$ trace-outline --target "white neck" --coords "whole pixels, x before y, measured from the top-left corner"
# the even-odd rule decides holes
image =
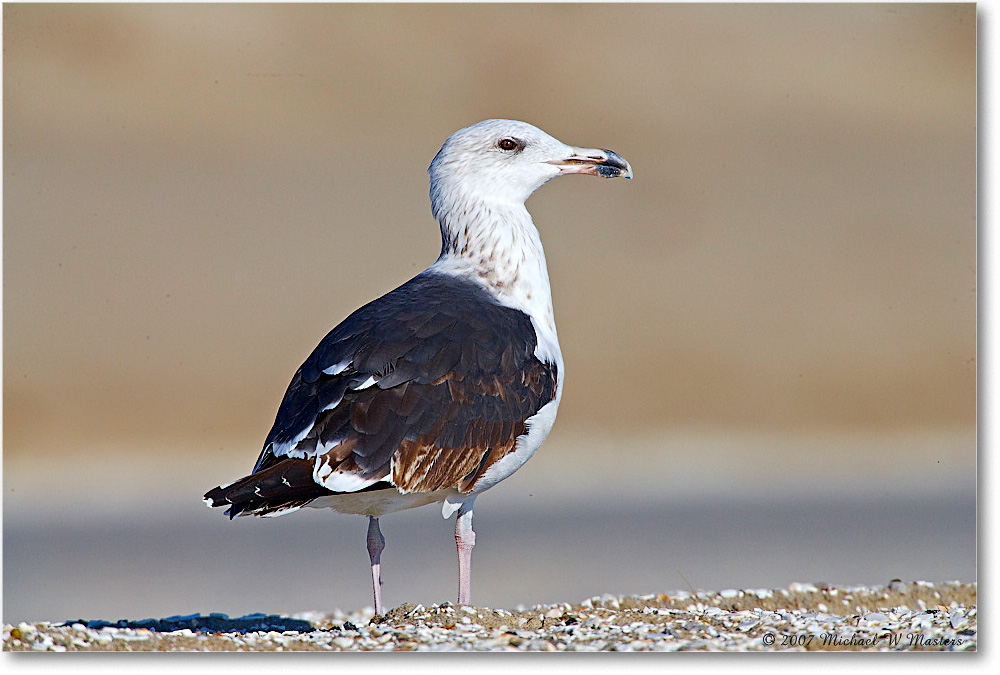
[[[478,199],[455,203],[452,209],[436,212],[442,235],[442,251],[434,266],[438,271],[472,277],[486,286],[501,304],[519,309],[554,328],[550,287],[544,253],[540,238],[529,213],[523,204],[484,201]]]

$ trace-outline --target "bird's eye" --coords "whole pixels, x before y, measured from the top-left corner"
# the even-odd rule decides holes
[[[505,151],[512,151],[520,149],[520,145],[519,142],[512,138],[502,138],[497,142],[497,147]]]

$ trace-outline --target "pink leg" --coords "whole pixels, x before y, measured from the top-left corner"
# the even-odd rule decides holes
[[[380,555],[385,546],[385,541],[378,524],[378,519],[369,515],[369,525],[367,535],[367,548],[370,557],[373,583],[375,610],[375,615],[383,615],[383,610],[381,592],[380,567]]]
[[[475,542],[475,535],[472,525],[473,514],[471,501],[461,505],[456,519],[455,536],[458,554],[459,570],[459,582],[458,605],[468,605],[471,601],[471,555]]]

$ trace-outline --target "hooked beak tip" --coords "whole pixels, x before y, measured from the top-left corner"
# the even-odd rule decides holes
[[[575,173],[599,176],[605,178],[613,178],[620,177],[629,179],[633,177],[632,168],[625,159],[613,151],[602,149],[573,148],[572,154],[564,159],[550,162],[559,167],[560,174],[570,174]]]

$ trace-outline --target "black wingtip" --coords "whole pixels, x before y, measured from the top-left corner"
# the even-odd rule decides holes
[[[203,501],[210,507],[220,507],[229,504],[230,508],[225,511],[225,514],[230,516],[230,519],[238,515],[239,511],[233,512],[235,508],[227,497],[223,486],[218,486],[204,494]]]

